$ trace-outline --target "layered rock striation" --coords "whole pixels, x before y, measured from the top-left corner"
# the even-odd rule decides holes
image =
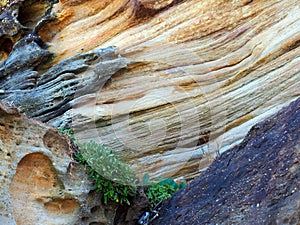
[[[273,114],[300,96],[300,9],[298,0],[240,1],[204,0],[148,0],[80,1],[76,0],[48,1],[0,1],[0,126],[1,191],[0,209],[0,224],[37,224],[111,224],[122,219],[116,217],[117,208],[105,209],[95,193],[89,192],[91,185],[80,166],[71,161],[70,142],[51,127],[73,127],[77,139],[81,142],[93,140],[111,147],[128,162],[140,177],[148,172],[153,177],[159,176],[188,179],[194,178],[211,164],[214,158],[242,141],[251,126]],[[176,195],[162,211],[161,225],[164,221],[184,224],[185,219],[192,224],[221,222],[238,223],[255,223],[254,218],[263,223],[299,223],[295,209],[299,209],[298,172],[298,114],[299,100],[292,106],[285,109],[290,121],[283,112],[254,127],[241,145],[223,154],[210,168],[205,175],[190,184],[188,189]],[[272,134],[279,138],[274,144],[271,140]],[[195,209],[190,209],[186,202],[195,204]],[[28,118],[18,112],[38,119],[42,122]],[[200,182],[204,189],[195,189]]]
[[[299,59],[300,9],[298,0],[286,1],[273,0],[264,2],[252,1],[152,1],[148,0],[84,1],[61,1],[55,5],[51,0],[43,6],[37,2],[27,3],[20,1],[15,14],[8,14],[25,26],[20,35],[26,39],[32,32],[46,42],[45,46],[35,39],[25,45],[26,53],[36,59],[34,64],[26,63],[15,55],[19,45],[9,48],[3,44],[4,51],[1,64],[0,85],[3,92],[8,94],[1,97],[7,104],[11,103],[29,116],[36,117],[58,127],[71,124],[75,129],[76,137],[84,142],[92,139],[110,146],[126,159],[141,176],[147,172],[155,177],[160,176],[190,179],[196,176],[211,163],[215,156],[240,142],[251,126],[277,111],[299,96]],[[6,39],[5,43],[15,44],[16,34],[7,32],[0,37]],[[113,48],[108,46],[114,46],[114,57],[99,59],[99,54]],[[36,9],[37,20],[22,18],[29,11],[33,13]],[[9,7],[5,7],[1,13],[2,23],[7,17]],[[14,85],[14,80],[27,80],[26,85]],[[9,65],[15,65],[14,60],[24,64],[12,69]],[[37,48],[42,48],[44,55],[37,55]],[[98,55],[95,61],[90,59],[90,55]],[[87,90],[82,91],[82,87],[88,86]],[[104,68],[114,68],[109,72]],[[31,108],[29,103],[34,103]]]

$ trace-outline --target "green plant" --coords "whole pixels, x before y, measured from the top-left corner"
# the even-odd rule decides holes
[[[67,135],[69,139],[73,140],[74,142],[75,140],[73,128],[60,128],[59,131],[63,134]]]
[[[161,176],[157,182],[149,180],[149,175],[145,174],[142,181],[143,184],[146,185],[148,184],[148,188],[144,188],[146,189],[146,195],[148,198],[150,203],[150,207],[153,208],[160,202],[167,199],[171,198],[174,193],[178,190],[182,189],[187,185],[183,183],[181,184],[177,184],[173,179],[169,178],[163,179]]]
[[[137,191],[137,183],[138,179],[126,162],[118,156],[114,154],[114,152],[106,146],[100,145],[93,141],[91,141],[80,145],[74,137],[73,128],[67,129],[60,129],[60,131],[74,141],[78,146],[79,150],[74,155],[74,159],[84,166],[84,168],[89,174],[95,185],[94,187],[96,191],[99,191],[105,205],[109,200],[130,205],[130,198],[136,195]],[[151,208],[154,208],[157,204],[163,200],[168,199],[178,190],[184,188],[187,184],[177,184],[173,179],[169,178],[163,179],[161,176],[158,181],[150,181],[150,177],[147,173],[143,176],[142,185],[149,200]]]
[[[75,153],[74,158],[79,162],[84,165],[85,171],[86,169],[95,184],[95,190],[99,192],[103,201],[106,205],[109,199],[117,202],[130,204],[130,198],[136,195],[137,189],[136,185],[137,183],[137,177],[126,163],[126,162],[116,155],[115,155],[113,151],[105,146],[100,145],[92,141],[83,144],[79,144],[79,152]]]

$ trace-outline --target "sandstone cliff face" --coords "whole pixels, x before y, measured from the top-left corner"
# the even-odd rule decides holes
[[[69,142],[54,129],[35,120],[29,120],[7,105],[15,106],[29,117],[34,117],[57,127],[74,126],[75,135],[81,142],[93,140],[110,146],[126,159],[140,176],[147,172],[155,177],[160,176],[190,179],[196,176],[212,162],[215,157],[241,141],[253,124],[276,112],[299,96],[300,70],[300,13],[299,0],[239,1],[207,0],[147,0],[81,1],[77,0],[63,1],[0,1],[0,97],[5,104],[0,106],[0,143],[1,175],[0,224],[32,224],[48,222],[54,224],[112,224],[116,208],[105,210],[94,193],[87,193],[91,186],[79,165],[73,165],[69,156],[71,150]]]
[[[53,31],[54,36],[48,39],[51,44],[50,50],[57,55],[55,61],[97,47],[116,46],[121,56],[133,59],[138,62],[112,76],[111,82],[96,92],[96,99],[76,108],[86,119],[73,122],[81,127],[92,122],[92,128],[77,129],[77,136],[85,140],[94,139],[109,145],[116,149],[133,164],[141,174],[148,172],[155,176],[159,175],[190,178],[195,176],[212,161],[218,151],[222,152],[240,141],[248,131],[250,126],[276,111],[299,95],[299,58],[300,54],[299,43],[300,16],[299,1],[250,1],[160,1],[157,5],[150,1],[102,1],[91,8],[85,3],[66,1],[57,5],[55,9],[58,16],[57,26],[51,23],[51,27],[60,27]],[[83,15],[80,8],[88,9]]]
[[[41,60],[32,66],[27,76],[34,81],[28,85],[53,97],[44,99],[50,103],[50,109],[41,114],[26,112],[30,116],[34,116],[44,119],[47,113],[58,112],[57,101],[64,114],[47,121],[57,126],[71,119],[78,139],[85,141],[93,139],[100,143],[106,144],[117,150],[141,175],[147,172],[154,176],[179,177],[192,178],[209,165],[217,153],[225,151],[242,139],[252,125],[278,110],[299,96],[300,30],[300,14],[299,1],[220,1],[170,1],[125,0],[107,1],[72,1],[61,1],[54,5],[46,3],[24,3],[17,18],[30,30],[36,31],[49,46],[48,51],[55,54],[53,60],[47,63]],[[115,56],[128,60],[117,68],[105,85],[83,93],[78,91],[78,79],[92,76],[97,73],[93,70],[99,61],[86,63],[82,61],[83,67],[74,63],[76,58],[85,58],[85,52],[109,46],[116,46]],[[41,15],[49,9],[49,23],[38,23],[37,19],[21,17],[27,13],[31,15]],[[58,79],[50,85],[39,89],[39,81],[51,74]],[[15,33],[3,32],[4,43],[14,43]],[[54,95],[45,89],[57,92],[51,85],[57,86],[60,82],[63,97]],[[17,69],[9,74],[0,74],[1,80],[13,78],[21,70]],[[61,67],[62,60],[70,60],[65,64],[74,65],[59,72],[51,66]],[[5,94],[6,102],[14,103],[22,112],[22,101],[14,101]],[[2,64],[2,71],[7,70],[9,56]],[[2,47],[6,53],[2,58],[6,58],[11,49]],[[25,34],[27,30],[19,25],[14,25]],[[30,99],[31,94],[27,94],[27,101],[36,102],[36,99]],[[70,77],[77,82],[64,84]],[[76,98],[70,103],[69,92]],[[40,98],[39,102],[42,107],[44,98]],[[19,99],[22,94],[13,99]]]

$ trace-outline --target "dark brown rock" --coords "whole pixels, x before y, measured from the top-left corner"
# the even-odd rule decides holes
[[[137,223],[139,219],[145,211],[145,210],[149,208],[150,204],[148,199],[145,194],[144,191],[143,187],[138,187],[138,191],[136,196],[134,198],[130,206],[126,205],[121,205],[118,207],[114,221],[114,225],[132,225],[137,224]]]
[[[260,123],[252,127],[242,143],[229,150],[216,159],[204,174],[190,183],[187,188],[179,192],[168,202],[163,207],[161,211],[161,217],[154,223],[163,225],[170,224],[190,224],[281,224],[300,224],[300,131],[300,98],[275,115]]]

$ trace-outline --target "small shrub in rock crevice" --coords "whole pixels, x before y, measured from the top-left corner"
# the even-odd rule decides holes
[[[75,153],[74,158],[79,162],[84,165],[85,170],[88,172],[95,185],[95,190],[99,192],[104,203],[107,204],[108,200],[111,200],[121,204],[124,203],[130,205],[130,199],[137,194],[137,177],[126,163],[126,162],[119,157],[113,153],[113,151],[105,146],[100,145],[92,141],[88,143],[78,145],[79,149],[79,152]]]
[[[171,198],[173,194],[177,191],[186,187],[186,184],[182,183],[180,184],[176,183],[173,179],[169,178],[165,178],[160,177],[158,181],[150,181],[149,179],[149,175],[145,174],[143,178],[142,182],[145,187],[145,191],[146,195],[149,200],[150,204],[150,207],[153,208],[162,201]]]
[[[109,200],[114,201],[121,204],[125,203],[130,205],[130,201],[137,193],[138,179],[135,174],[122,158],[114,154],[114,152],[106,146],[100,145],[93,141],[87,143],[81,144],[74,138],[73,128],[69,129],[60,129],[61,132],[69,137],[78,146],[78,151],[73,155],[74,159],[84,166],[84,168],[88,173],[91,179],[94,183],[94,189],[99,192],[104,204],[107,204]],[[150,204],[150,206],[153,210],[157,204],[164,200],[171,198],[176,191],[184,188],[187,184],[177,184],[173,179],[160,177],[157,181],[150,180],[150,176],[146,173],[143,178],[141,184],[143,187]]]

